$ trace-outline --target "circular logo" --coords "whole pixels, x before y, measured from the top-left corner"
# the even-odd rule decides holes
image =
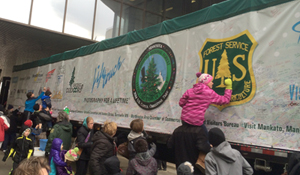
[[[156,108],[162,104],[167,98],[173,86],[175,80],[176,72],[176,64],[175,57],[170,47],[163,43],[154,43],[145,50],[140,57],[135,67],[132,79],[132,90],[134,99],[138,105],[142,108],[146,110],[150,110]]]

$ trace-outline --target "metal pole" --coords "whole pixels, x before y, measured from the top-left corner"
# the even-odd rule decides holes
[[[65,25],[66,18],[67,8],[68,0],[65,0],[65,8],[64,13],[63,24],[62,33],[64,33]]]
[[[118,36],[120,36],[121,26],[121,22],[123,7],[123,0],[121,2],[120,18],[119,21],[119,25]]]
[[[28,25],[32,24],[31,23],[32,13],[33,5],[33,1],[35,0],[31,0],[31,4],[29,18]]]
[[[95,24],[96,16],[97,4],[97,0],[95,0],[94,14],[93,23],[92,31],[92,35],[91,39],[94,40],[94,34]]]

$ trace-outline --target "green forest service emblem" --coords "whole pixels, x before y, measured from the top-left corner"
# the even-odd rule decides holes
[[[139,106],[145,110],[149,110],[154,109],[160,106],[167,98],[173,86],[175,80],[176,70],[176,63],[174,54],[170,47],[163,43],[158,42],[151,45],[143,52],[138,61],[135,67],[134,72],[132,78],[132,91],[134,99]]]
[[[231,78],[233,82],[232,87],[233,92],[232,94],[230,103],[225,105],[214,105],[220,110],[226,107],[235,105],[239,105],[247,102],[251,100],[255,95],[256,87],[255,79],[252,67],[252,56],[257,43],[253,37],[248,30],[246,30],[236,35],[228,38],[220,39],[206,39],[201,49],[198,53],[200,57],[200,72],[208,73],[214,77],[213,82],[214,83],[213,88],[219,95],[224,95],[225,86],[224,79]]]

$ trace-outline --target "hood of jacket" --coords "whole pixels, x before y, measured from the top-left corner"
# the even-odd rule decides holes
[[[41,97],[41,100],[48,99],[51,97],[44,95]]]
[[[71,132],[72,128],[72,124],[67,121],[63,121],[63,122],[56,123],[59,125],[60,125],[60,126],[63,130],[67,132]]]
[[[131,131],[128,135],[128,137],[127,137],[129,141],[133,140],[141,136],[143,137],[143,133],[137,133],[131,130]]]
[[[54,140],[53,138],[52,145],[51,149],[53,149],[60,152],[61,150],[61,146],[63,142],[60,138],[55,138]]]
[[[196,83],[198,84],[194,84],[193,87],[193,92],[196,94],[201,94],[203,91],[204,90],[210,87],[208,87],[208,86],[202,83]]]
[[[115,156],[111,156],[113,157],[108,158],[104,161],[104,165],[106,169],[109,174],[115,174],[120,172],[120,163],[119,159]]]
[[[107,139],[112,142],[113,142],[113,137],[110,136],[102,131],[97,131],[99,132],[96,132],[93,136],[91,140],[92,142],[96,142],[100,140],[101,139]]]
[[[223,141],[225,142],[222,142],[219,146],[215,147],[212,148],[211,151],[212,152],[215,154],[216,154],[223,160],[228,163],[232,163],[236,161],[237,159],[236,155],[234,154],[233,150],[230,145],[227,141]]]
[[[149,153],[147,152],[143,152],[141,153],[137,153],[135,157],[137,161],[140,165],[147,166],[151,161],[150,157],[151,159],[151,157]],[[135,166],[137,165],[132,165]]]

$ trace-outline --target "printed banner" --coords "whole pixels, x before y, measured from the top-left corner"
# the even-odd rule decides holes
[[[186,90],[193,87],[197,80],[196,73],[200,72],[209,73],[214,77],[213,88],[218,94],[223,95],[225,88],[224,79],[231,78],[233,82],[233,93],[230,104],[221,106],[211,105],[206,112],[205,123],[208,128],[219,127],[225,132],[227,140],[240,143],[261,145],[292,150],[300,149],[300,120],[299,116],[300,108],[300,89],[299,85],[300,63],[300,5],[299,1],[294,1],[256,11],[249,12],[220,21],[213,22],[132,44],[90,54],[30,69],[14,72],[10,90],[9,103],[18,106],[24,106],[27,92],[33,92],[37,97],[44,86],[52,92],[52,102],[54,110],[54,116],[66,106],[71,110],[70,119],[81,121],[87,116],[93,117],[96,123],[103,123],[107,120],[116,121],[118,126],[128,128],[130,122],[134,119],[139,118],[144,120],[145,129],[150,131],[171,134],[175,128],[180,125],[181,108],[178,104],[181,97]]]

